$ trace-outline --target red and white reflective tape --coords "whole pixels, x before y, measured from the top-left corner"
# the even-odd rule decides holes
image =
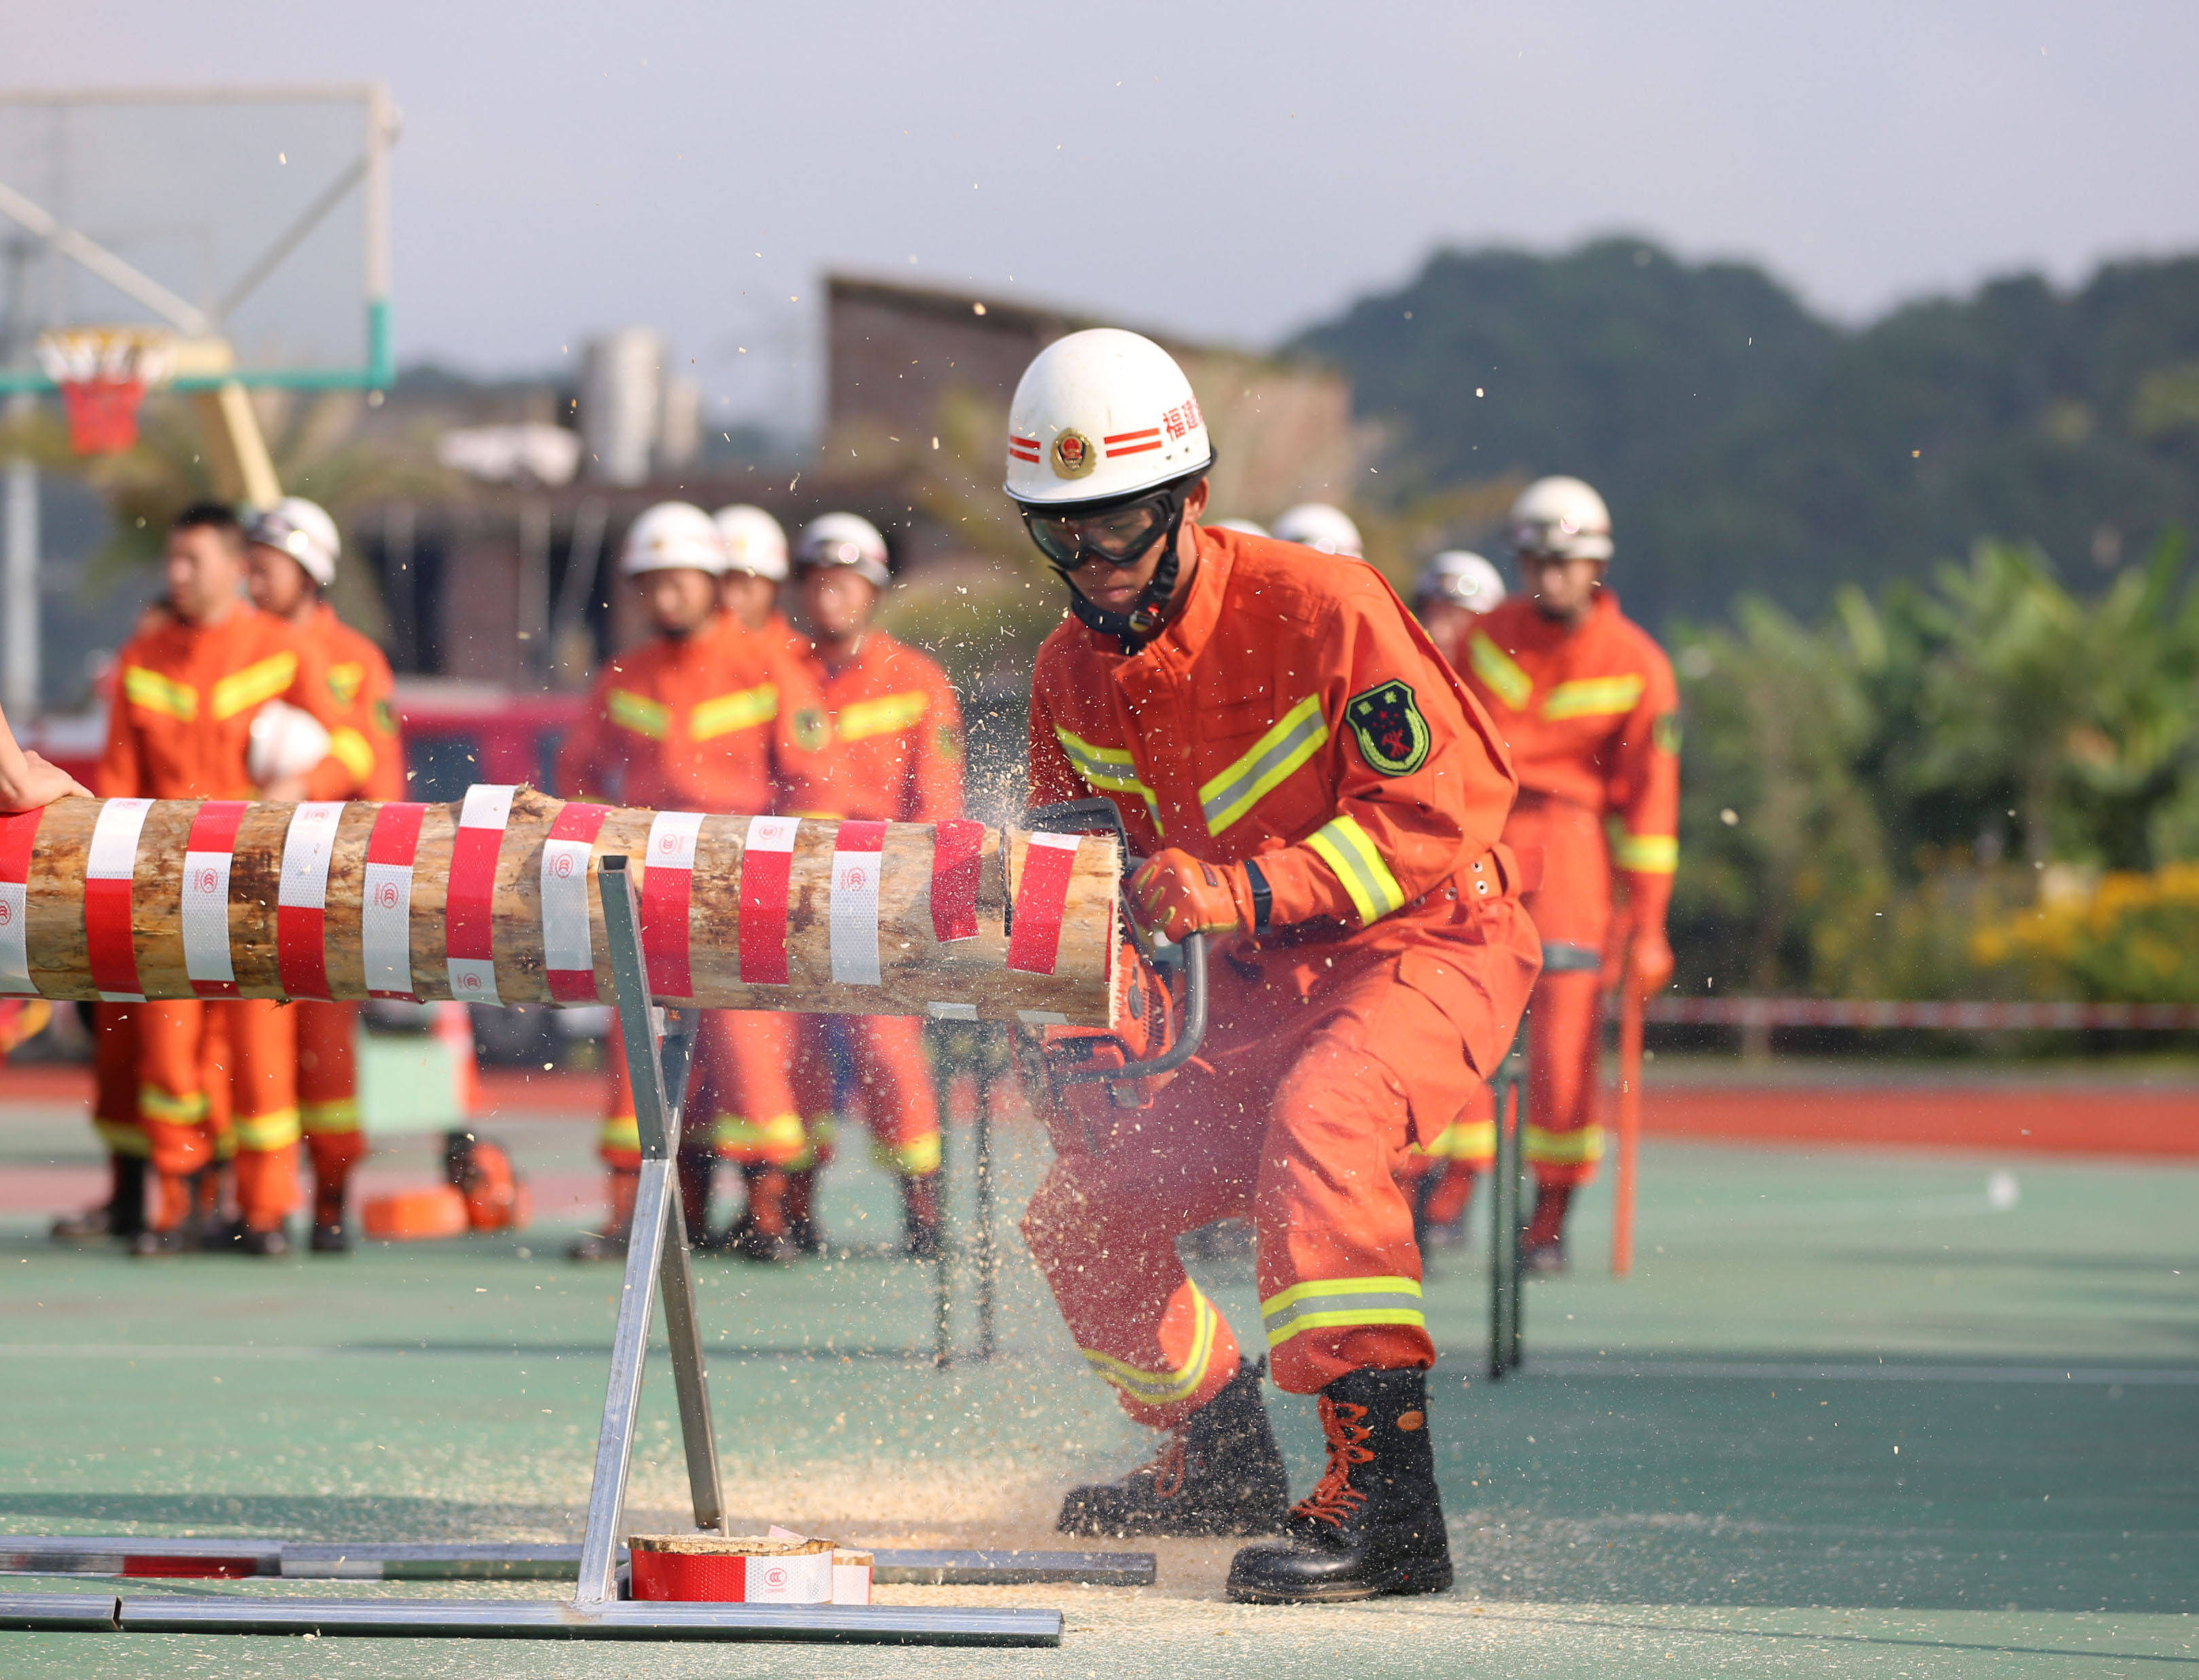
[[[362,946],[366,987],[371,997],[412,1000],[416,995],[411,966],[410,915],[414,865],[425,804],[396,801],[382,805],[368,841],[363,880]]]
[[[930,893],[930,904],[935,937],[942,943],[977,936],[979,879],[985,825],[975,821],[954,820],[936,825]]]
[[[791,857],[801,822],[797,818],[751,817],[745,837],[741,866],[741,901],[739,934],[740,977],[744,984],[789,984],[788,913]]]
[[[1057,969],[1059,938],[1068,890],[1079,844],[1077,837],[1037,832],[1030,834],[1017,892],[1006,964],[1012,971],[1052,975]]]
[[[187,976],[196,996],[230,999],[238,995],[232,960],[229,919],[230,886],[236,837],[248,802],[209,800],[199,806],[187,837],[180,901],[180,921]]]
[[[597,999],[588,890],[589,866],[595,840],[611,808],[598,804],[568,802],[561,810],[545,843],[540,873],[540,893],[546,981],[552,997],[562,1003],[592,1003]]]
[[[26,935],[28,869],[43,811],[35,810],[0,817],[0,995],[18,995],[35,992],[28,973]]]
[[[690,920],[692,876],[703,813],[658,812],[653,819],[646,848],[646,860],[641,898],[642,942],[651,992],[662,996],[692,996]]]
[[[1963,1030],[2199,1030],[2199,1006],[2174,1004],[2122,1004],[2069,1002],[1860,1000],[1764,997],[1692,998],[1667,996],[1653,999],[1646,1006],[1645,1018],[1659,1023],[1757,1027],[1804,1026],[1879,1029],[1915,1028]]]
[[[143,996],[137,971],[132,924],[132,880],[142,828],[153,801],[147,798],[108,799],[98,815],[88,854],[84,913],[91,983],[103,1001],[143,1001]]]
[[[278,890],[277,937],[278,971],[284,994],[293,999],[327,999],[330,995],[326,968],[325,924],[328,877],[338,828],[344,808],[343,802],[305,802],[295,806],[287,831]]]
[[[836,831],[831,881],[829,928],[831,977],[835,983],[877,986],[882,983],[878,944],[879,893],[883,848],[887,825],[884,821],[842,821]]]
[[[476,785],[470,788],[462,806],[449,873],[446,914],[446,958],[449,988],[456,1000],[501,1005],[493,962],[493,910],[498,858],[516,789],[513,785]]]

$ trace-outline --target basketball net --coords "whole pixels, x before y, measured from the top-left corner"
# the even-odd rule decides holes
[[[158,330],[131,327],[67,329],[44,333],[37,342],[37,353],[43,369],[60,389],[75,452],[80,455],[119,453],[129,450],[137,442],[138,409],[146,393],[172,377],[175,359],[172,339]]]

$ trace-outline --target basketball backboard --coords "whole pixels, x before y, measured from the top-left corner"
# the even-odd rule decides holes
[[[144,327],[174,335],[174,386],[204,390],[226,383],[303,389],[386,388],[394,377],[389,318],[388,155],[397,124],[387,90],[377,84],[232,88],[0,91],[0,393],[53,389],[37,349],[40,335],[86,327]]]

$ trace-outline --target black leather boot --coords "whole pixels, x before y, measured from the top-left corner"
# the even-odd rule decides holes
[[[1056,1527],[1064,1533],[1100,1536],[1206,1536],[1274,1533],[1286,1517],[1287,1476],[1259,1390],[1265,1362],[1243,1364],[1234,1379],[1171,1433],[1155,1459],[1114,1482],[1076,1487],[1066,1496]]]
[[[1234,1559],[1226,1592],[1235,1601],[1261,1603],[1323,1602],[1441,1591],[1451,1585],[1453,1572],[1435,1479],[1426,1414],[1425,1374],[1420,1370],[1367,1370],[1338,1378],[1321,1394],[1319,1409],[1330,1450],[1327,1471],[1312,1495],[1292,1509],[1282,1537],[1244,1547]]]

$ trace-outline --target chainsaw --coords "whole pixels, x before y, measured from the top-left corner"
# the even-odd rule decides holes
[[[1109,1029],[1048,1026],[1038,1030],[1036,1044],[1044,1078],[1058,1094],[1081,1084],[1103,1084],[1117,1107],[1142,1108],[1200,1048],[1206,1031],[1208,1008],[1207,945],[1202,932],[1173,942],[1145,933],[1130,913],[1126,890],[1131,875],[1144,860],[1133,855],[1121,813],[1108,799],[1095,797],[1032,808],[1024,815],[1026,827],[1065,834],[1111,832],[1117,838],[1125,898],[1117,960],[1124,977],[1123,1008],[1116,1025]]]

